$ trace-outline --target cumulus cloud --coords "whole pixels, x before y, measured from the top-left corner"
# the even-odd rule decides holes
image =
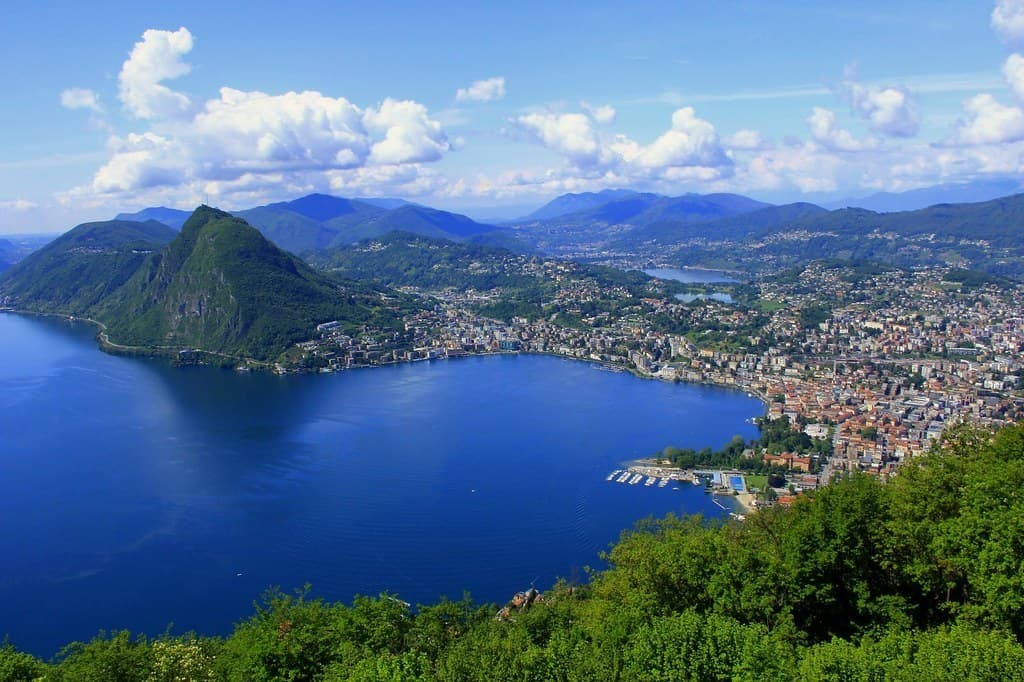
[[[1011,87],[1018,100],[1024,102],[1024,58],[1019,54],[1015,53],[1010,55],[1004,63],[1002,70],[1003,75],[1006,81]]]
[[[1013,45],[1019,45],[1024,43],[1024,0],[997,0],[996,5],[991,15],[991,24],[1004,41]]]
[[[563,156],[577,168],[585,169],[606,166],[614,160],[613,155],[601,142],[588,116],[578,113],[531,113],[517,118],[516,122],[538,142]]]
[[[91,185],[67,194],[70,198],[144,191],[154,195],[159,188],[178,187],[182,193],[229,192],[247,196],[264,190],[270,184],[326,190],[330,181],[324,175],[367,168],[408,167],[407,173],[423,173],[423,164],[439,160],[452,148],[440,122],[432,118],[425,106],[413,101],[388,98],[375,106],[361,107],[343,98],[310,91],[273,94],[222,87],[217,98],[197,103],[184,94],[170,90],[160,82],[187,73],[190,68],[180,58],[191,50],[193,39],[186,28],[174,32],[150,30],[145,32],[121,70],[121,99],[130,112],[151,122],[150,129],[108,139],[109,158],[95,174]]]
[[[172,118],[186,113],[191,106],[188,96],[162,85],[162,81],[178,78],[190,72],[191,67],[181,58],[193,49],[193,36],[187,29],[183,27],[174,32],[152,29],[143,32],[142,40],[136,43],[129,57],[123,64],[119,77],[120,100],[133,115],[145,119]]]
[[[620,145],[625,159],[646,168],[677,167],[721,167],[730,163],[722,147],[713,125],[709,122],[696,116],[695,110],[691,107],[683,107],[673,112],[671,128],[648,146]]]
[[[970,145],[982,145],[999,144],[1018,141],[1024,139],[1024,114],[1019,107],[1001,105],[991,94],[979,94],[967,101],[964,105],[966,119],[959,121],[952,142],[953,144]]]
[[[516,123],[542,145],[558,153],[572,166],[592,178],[602,173],[613,174],[620,182],[632,180],[656,180],[683,181],[715,179],[727,173],[732,164],[712,124],[697,116],[693,108],[684,106],[673,113],[671,128],[648,145],[644,145],[624,135],[604,136],[594,128],[595,119],[583,113],[533,113],[516,118]]]
[[[835,113],[831,110],[819,107],[814,107],[811,115],[807,120],[812,137],[815,141],[831,151],[844,152],[858,152],[873,149],[878,145],[872,138],[858,140],[848,131],[839,127]]]
[[[840,86],[840,93],[849,103],[854,112],[869,122],[872,129],[887,136],[898,137],[911,137],[917,134],[920,124],[920,116],[916,101],[906,88],[899,87],[880,87],[863,84],[853,80],[844,80]]]
[[[847,164],[837,155],[812,142],[795,142],[754,156],[749,162],[737,169],[737,185],[747,190],[776,190],[794,186],[802,192],[829,192],[838,188],[837,175]]]
[[[88,89],[78,87],[66,89],[60,93],[60,99],[61,105],[66,108],[74,110],[79,109],[86,109],[98,113],[102,111],[99,101],[98,95],[93,91]]]
[[[398,101],[387,98],[377,109],[371,108],[364,113],[364,122],[369,131],[383,134],[383,139],[373,144],[370,154],[370,161],[377,164],[405,164],[437,161],[451,148],[439,122],[430,119],[426,107],[413,101]]]
[[[459,88],[456,93],[456,101],[477,101],[486,102],[499,100],[503,98],[506,94],[504,77],[494,77],[486,79],[475,81],[467,88]]]
[[[609,105],[594,106],[585,101],[580,103],[583,110],[589,114],[593,120],[600,124],[605,125],[613,123],[616,117],[617,113],[615,108]]]
[[[743,129],[724,139],[725,146],[731,149],[745,151],[754,151],[764,149],[767,144],[760,132],[752,129]]]

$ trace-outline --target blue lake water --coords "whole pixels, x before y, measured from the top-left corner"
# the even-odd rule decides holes
[[[328,375],[278,376],[203,368],[172,368],[158,362],[111,356],[96,350],[91,326],[0,313],[0,633],[20,647],[46,657],[72,639],[88,639],[102,628],[160,633],[173,621],[176,630],[221,634],[252,613],[252,601],[271,584],[290,590],[310,582],[315,594],[335,601],[388,590],[415,604],[470,592],[477,601],[503,601],[532,582],[545,589],[558,577],[583,580],[585,566],[600,566],[598,554],[639,518],[670,512],[721,515],[711,498],[692,486],[658,488],[607,483],[605,477],[621,463],[671,444],[688,447],[721,446],[735,435],[756,436],[747,419],[764,412],[761,403],[738,392],[636,379],[579,362],[536,356],[500,356],[404,365]]]
[[[740,281],[721,271],[695,268],[680,269],[672,268],[653,268],[642,271],[650,276],[662,279],[674,280],[686,283],[734,283]]]

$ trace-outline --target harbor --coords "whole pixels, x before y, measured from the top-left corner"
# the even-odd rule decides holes
[[[661,465],[652,461],[642,460],[614,470],[604,477],[607,482],[633,486],[642,484],[647,487],[667,488],[670,484],[673,490],[680,490],[682,485],[691,485],[699,487],[712,496],[712,502],[720,508],[729,512],[730,508],[717,499],[724,496],[733,498],[746,513],[755,508],[754,495],[747,486],[745,475],[738,471],[708,470],[687,470]],[[745,519],[745,515],[730,511],[730,517],[741,521]]]

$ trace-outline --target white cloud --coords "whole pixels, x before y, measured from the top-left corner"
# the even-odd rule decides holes
[[[997,0],[996,5],[991,15],[991,23],[994,29],[999,33],[1003,40],[1012,45],[1018,45],[1024,42],[1024,0]]]
[[[733,150],[751,151],[762,150],[768,146],[760,132],[752,129],[743,129],[724,139],[725,146]]]
[[[96,172],[92,185],[93,190],[99,193],[127,192],[164,185],[176,185],[185,181],[189,175],[183,147],[175,141],[151,132],[140,134],[133,133],[124,138],[114,137],[107,143],[113,152],[112,158]]]
[[[582,108],[586,112],[599,124],[606,125],[613,123],[616,117],[617,113],[615,108],[609,105],[594,106],[585,101],[580,103]]]
[[[384,138],[372,145],[369,161],[376,164],[404,164],[437,161],[450,149],[449,144],[439,122],[430,119],[426,107],[413,101],[398,101],[387,98],[378,109],[369,108],[364,114],[364,123],[371,132],[382,133]]]
[[[61,105],[68,109],[87,109],[97,113],[102,111],[99,101],[98,95],[93,91],[88,89],[78,87],[66,89],[60,93],[60,97]]]
[[[877,145],[876,141],[870,138],[859,140],[846,130],[839,128],[835,113],[831,110],[819,107],[814,107],[811,115],[807,120],[812,138],[817,142],[832,151],[845,152],[858,152],[870,149],[874,149]]]
[[[735,189],[750,190],[778,190],[794,186],[802,192],[829,192],[838,188],[838,176],[843,169],[850,167],[838,155],[812,142],[795,143],[763,152],[753,157],[749,162],[737,168]]]
[[[268,190],[269,185],[330,188],[326,174],[367,168],[410,167],[413,176],[425,174],[422,164],[437,161],[452,149],[441,124],[431,117],[425,106],[413,101],[388,98],[376,106],[362,108],[342,97],[331,97],[315,91],[273,94],[222,87],[217,97],[200,104],[161,85],[159,81],[189,72],[181,57],[192,48],[192,35],[184,27],[175,32],[147,30],[121,71],[121,97],[127,108],[141,118],[152,119],[151,129],[109,138],[109,158],[96,172],[90,185],[65,194],[72,199],[142,192],[153,195],[175,186],[184,195],[234,193],[249,197]],[[397,178],[401,173],[376,172],[375,178]]]
[[[671,128],[646,147],[625,144],[620,146],[626,160],[646,168],[679,167],[699,166],[704,167],[721,167],[729,164],[713,125],[709,122],[696,116],[693,107],[684,107],[673,112]]]
[[[33,209],[38,207],[38,204],[32,201],[24,199],[13,199],[15,200],[0,201],[0,209],[4,210],[25,211]]]
[[[475,81],[467,88],[459,88],[456,93],[456,101],[479,101],[486,102],[499,100],[503,98],[506,94],[504,77],[494,77],[486,79]]]
[[[141,41],[136,43],[129,57],[124,63],[119,76],[120,100],[132,114],[142,119],[163,119],[174,118],[186,113],[190,108],[190,102],[188,97],[161,84],[162,81],[177,78],[190,72],[191,67],[180,58],[190,52],[193,46],[193,38],[189,30],[183,27],[174,32],[152,29],[145,31]]]
[[[714,179],[728,172],[732,162],[725,152],[712,124],[698,117],[691,107],[683,107],[673,113],[671,128],[648,145],[643,145],[625,135],[604,136],[594,129],[594,119],[582,113],[533,113],[518,117],[516,123],[542,145],[558,153],[578,171],[591,178],[603,173],[613,173],[619,182],[666,180],[679,182]]]
[[[1000,144],[1024,139],[1024,112],[1018,107],[1002,105],[991,94],[979,94],[964,103],[964,108],[967,118],[959,121],[951,144],[970,145],[979,145]]]
[[[882,87],[863,84],[853,80],[844,80],[840,86],[840,94],[849,101],[852,109],[870,123],[872,129],[885,135],[896,137],[910,137],[916,135],[920,126],[920,116],[915,98],[903,87]]]
[[[1015,53],[1010,55],[1004,63],[1002,70],[1003,75],[1006,81],[1011,87],[1018,101],[1024,102],[1024,58],[1019,54]]]
[[[613,162],[614,158],[610,151],[602,145],[589,117],[579,113],[556,114],[552,113],[531,113],[517,118],[516,122],[544,146],[562,155],[577,168],[586,169],[606,166]]]

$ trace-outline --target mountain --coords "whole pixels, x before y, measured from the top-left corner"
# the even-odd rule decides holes
[[[357,214],[368,215],[377,214],[383,209],[372,204],[323,194],[311,194],[295,200],[267,205],[265,208],[287,210],[321,223],[331,220],[340,216]]]
[[[478,223],[463,215],[411,204],[369,216],[343,216],[328,221],[323,225],[337,235],[331,243],[332,247],[380,236],[392,231],[407,232],[425,236],[457,240],[476,238],[500,230],[497,227]]]
[[[233,215],[244,220],[281,248],[295,254],[301,254],[326,247],[336,237],[335,233],[316,220],[278,205],[269,205],[233,212]]]
[[[332,219],[345,218],[360,219],[381,213],[384,209],[362,202],[321,194],[311,194],[292,201],[275,203],[233,212],[261,232],[279,247],[296,254],[300,254],[324,248],[337,237],[337,233],[325,224]]]
[[[754,211],[703,222],[660,221],[635,231],[622,240],[622,246],[634,245],[644,242],[661,242],[676,243],[686,239],[705,238],[710,240],[721,239],[738,239],[770,229],[828,214],[828,210],[814,204],[800,202],[778,206],[771,206]]]
[[[199,348],[207,351],[272,360],[298,341],[312,337],[317,324],[338,319],[351,331],[364,324],[390,328],[397,327],[397,316],[382,307],[378,293],[360,285],[338,283],[318,273],[292,255],[280,249],[242,219],[203,205],[189,218],[178,235],[161,252],[152,255],[118,291],[99,306],[99,318],[108,325],[109,338],[113,343],[150,347]]]
[[[132,213],[121,213],[115,216],[114,220],[143,222],[150,220],[154,220],[162,223],[177,230],[181,228],[184,223],[191,215],[190,211],[186,211],[164,207],[151,207]]]
[[[375,206],[387,210],[398,208],[413,203],[399,198],[387,198],[389,197],[371,198],[360,197],[352,200],[354,201]]]
[[[825,203],[826,207],[835,209],[850,207],[862,208],[878,212],[897,212],[920,209],[942,203],[973,203],[986,201],[1021,192],[1024,188],[1020,180],[1013,179],[1001,179],[955,184],[944,184],[897,193],[881,192],[864,197]]]
[[[770,205],[741,195],[731,194],[693,194],[671,197],[648,193],[633,193],[623,198],[615,199],[594,207],[544,220],[524,222],[514,226],[519,237],[542,251],[576,254],[605,251],[609,245],[628,240],[633,232],[670,220],[680,224],[698,223],[757,210]]]
[[[20,251],[14,243],[6,239],[0,238],[0,273],[13,265],[20,257]]]
[[[24,259],[0,275],[0,298],[8,298],[13,306],[24,309],[80,315],[88,314],[93,307],[129,279],[149,255],[166,245],[175,237],[175,231],[166,225],[156,221],[143,222],[115,220],[79,225]]]
[[[669,260],[680,265],[695,265],[752,271],[772,271],[801,265],[818,258],[833,258],[876,261],[902,267],[941,266],[967,268],[1014,279],[1024,279],[1024,193],[983,202],[937,205],[913,211],[880,213],[860,208],[848,208],[824,212],[812,209],[790,208],[792,215],[782,220],[765,219],[759,226],[755,221],[731,232],[720,222],[709,222],[694,226],[708,238],[702,243],[688,243],[677,235],[673,239],[634,245],[641,253]],[[733,220],[731,227],[744,224],[742,220]]]
[[[522,223],[549,219],[594,208],[611,202],[636,196],[638,192],[622,189],[608,189],[598,192],[570,193],[561,195],[533,212],[519,219]]]

